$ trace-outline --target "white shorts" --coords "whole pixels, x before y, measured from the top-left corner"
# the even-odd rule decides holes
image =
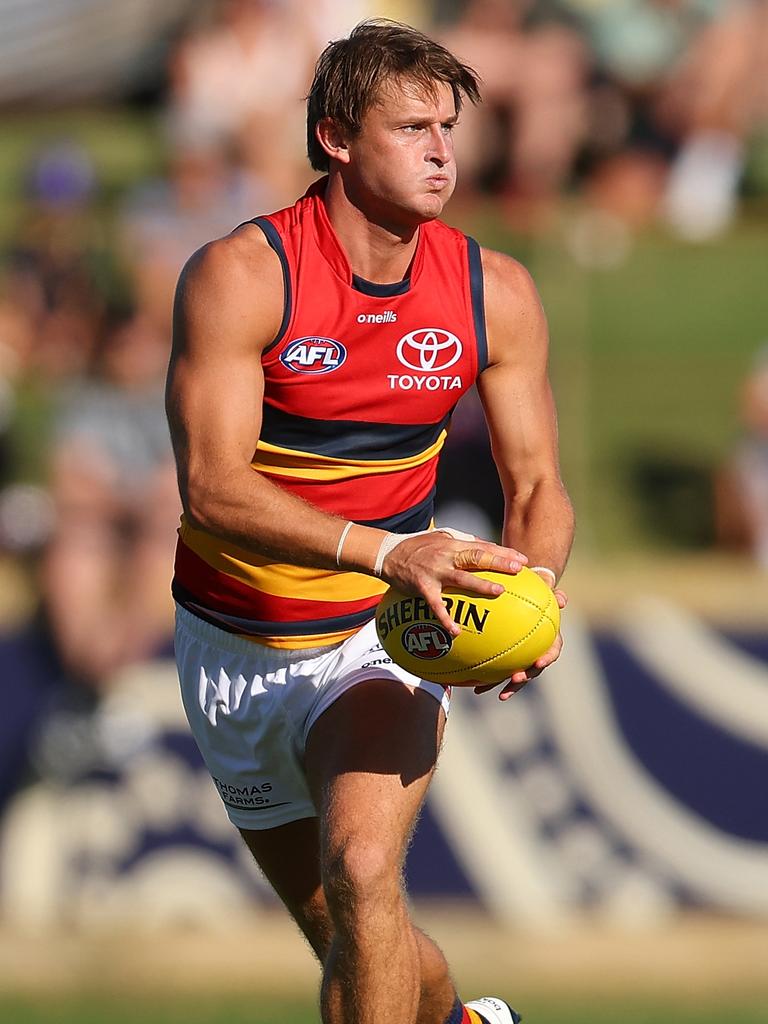
[[[393,663],[379,645],[373,619],[350,638],[334,646],[307,650],[288,650],[266,647],[221,630],[177,606],[175,646],[183,703],[191,729],[233,825],[248,829],[265,829],[317,815],[302,768],[306,741],[313,724],[346,690],[368,679],[388,679],[429,693],[449,712],[449,692],[441,685],[419,679]]]

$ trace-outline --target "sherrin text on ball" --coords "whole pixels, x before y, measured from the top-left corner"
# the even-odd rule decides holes
[[[559,631],[560,615],[556,597],[548,583],[530,569],[524,568],[515,575],[486,571],[475,575],[502,585],[505,590],[497,596],[486,596],[453,587],[443,590],[443,600],[448,611],[462,631],[454,638],[437,620],[425,599],[390,588],[383,596],[376,613],[376,627],[380,642],[392,660],[414,674],[428,680],[454,685],[495,684],[508,679],[512,673],[529,667],[552,646]]]

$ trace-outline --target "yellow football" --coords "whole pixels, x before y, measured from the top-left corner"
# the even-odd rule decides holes
[[[444,589],[443,600],[449,613],[461,628],[460,634],[453,638],[436,619],[423,597],[406,595],[392,587],[384,594],[377,608],[376,629],[383,648],[395,662],[410,672],[427,680],[453,685],[494,684],[504,681],[514,672],[529,667],[550,648],[558,633],[560,616],[556,598],[549,585],[534,571],[524,568],[515,575],[486,571],[475,574],[503,585],[505,591],[496,597],[488,597],[453,587]]]

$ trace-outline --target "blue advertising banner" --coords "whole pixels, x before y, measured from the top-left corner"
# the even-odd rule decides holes
[[[679,908],[698,907],[765,917],[768,911],[768,635],[725,636],[678,607],[651,598],[635,604],[610,632],[593,632],[569,609],[565,655],[540,678],[503,706],[490,694],[455,691],[444,750],[408,859],[407,876],[414,897],[470,897],[504,922],[539,925],[589,909],[619,924],[652,921]],[[122,677],[88,719],[89,744],[97,752],[67,779],[44,778],[22,789],[7,806],[0,834],[0,908],[8,922],[206,919],[274,899],[228,820],[191,739],[180,706],[173,663],[161,662],[136,667]]]

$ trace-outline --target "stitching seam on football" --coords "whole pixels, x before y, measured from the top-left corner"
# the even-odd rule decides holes
[[[512,596],[538,610],[544,618],[546,618],[557,632],[557,627],[554,621],[548,613],[546,608],[542,608],[534,601],[524,595],[520,594],[505,587],[505,593]],[[531,630],[525,638],[506,650],[499,653],[507,653],[530,636]],[[497,653],[494,658],[500,656]]]

